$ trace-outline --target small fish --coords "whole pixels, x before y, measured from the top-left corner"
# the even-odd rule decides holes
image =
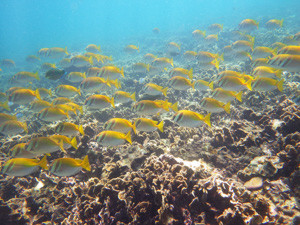
[[[224,61],[223,54],[222,55],[210,53],[211,52],[201,51],[199,53],[198,51],[197,57],[196,57],[200,64],[201,63],[208,63],[214,61],[212,60],[218,59]]]
[[[284,19],[283,21],[283,19],[281,20],[276,19],[273,19],[269,20],[266,24],[266,28],[271,29],[277,29],[282,27]]]
[[[77,110],[73,107],[69,105],[63,104],[57,104],[53,106],[53,107],[58,109],[60,109],[69,115],[71,115],[71,112],[75,115],[77,116]],[[51,107],[52,107],[52,106],[49,106]]]
[[[2,124],[4,122],[11,120],[17,120],[17,119],[16,115],[12,115],[4,113],[0,113],[0,124]]]
[[[145,94],[153,96],[155,96],[163,94],[165,96],[167,96],[167,92],[168,88],[164,88],[161,86],[157,85],[153,83],[149,83],[145,85]]]
[[[59,67],[64,69],[72,66],[71,59],[72,58],[64,58],[60,60],[58,64]]]
[[[262,47],[258,46],[260,47],[255,47],[252,53],[252,57],[254,60],[260,58],[265,58],[276,55],[276,53],[277,49],[272,49],[268,47]]]
[[[149,68],[150,66],[149,64],[141,63],[136,63],[132,65],[132,68],[135,73],[144,73],[142,74],[149,72]]]
[[[243,32],[250,32],[255,30],[258,29],[259,23],[252,19],[246,19],[242,21],[239,25],[239,30]]]
[[[9,96],[16,90],[23,89],[25,88],[23,87],[13,87],[9,88],[6,92],[6,95]]]
[[[57,58],[62,58],[70,54],[67,51],[67,47],[63,48],[57,47],[51,47],[53,48],[49,48],[47,52],[47,55],[45,56],[56,59]]]
[[[84,67],[88,66],[93,65],[93,59],[91,55],[91,57],[87,57],[82,55],[76,55],[78,56],[74,56],[71,58],[71,62],[73,66],[78,67]]]
[[[55,64],[47,63],[43,63],[40,68],[42,72],[48,72],[46,71],[56,69],[56,65]]]
[[[171,54],[172,55],[176,55],[180,53],[180,45],[174,42],[169,42],[167,45],[167,53]]]
[[[131,93],[126,92],[122,91],[116,91],[114,94],[115,105],[116,104],[123,104],[133,101],[135,102],[136,100],[135,92],[131,94]]]
[[[36,63],[40,62],[40,58],[34,55],[28,55],[25,60],[27,61],[25,62],[32,63]]]
[[[200,106],[205,110],[214,113],[222,112],[223,110],[227,113],[230,114],[230,102],[229,102],[225,104],[215,99],[211,98],[203,98],[200,103]]]
[[[25,105],[31,102],[35,99],[37,99],[41,100],[40,95],[38,89],[35,91],[33,91],[29,89],[18,89],[9,95],[9,101],[15,103],[13,104]]]
[[[218,40],[218,34],[212,34],[207,36],[206,36],[205,40],[204,38],[206,44],[209,45],[215,44]]]
[[[204,39],[206,35],[206,31],[196,30],[195,29],[192,33],[192,35],[195,39],[202,40]]]
[[[144,118],[140,118],[136,120],[135,119],[134,126],[138,131],[149,132],[155,131],[157,129],[163,132],[163,128],[164,122],[162,121],[159,123],[156,121],[150,119]]]
[[[154,115],[161,112],[162,110],[169,111],[169,107],[168,102],[160,103],[162,102],[157,102],[149,100],[144,100],[137,102],[133,107],[133,108],[139,116],[140,115]]]
[[[30,104],[29,109],[36,113],[40,112],[42,110],[51,106],[51,102],[50,104],[49,102],[42,100],[37,99],[33,101]]]
[[[106,86],[111,87],[111,84],[109,80],[108,79],[104,80],[106,79],[99,77],[87,77],[80,83],[80,87],[84,92],[89,93],[95,93],[95,92],[103,90]]]
[[[56,139],[49,137],[35,137],[37,138],[33,138],[27,143],[26,148],[25,150],[28,151],[37,156],[44,154],[48,154],[61,150],[64,152],[66,152],[63,147],[63,143],[62,139],[59,143]]]
[[[42,88],[38,88],[38,89],[41,99],[44,99],[52,96],[52,94],[51,89]]]
[[[218,33],[222,31],[223,29],[223,25],[219,24],[213,24],[208,27],[208,31],[210,31],[212,33]]]
[[[134,45],[128,45],[124,48],[125,52],[130,53],[135,53],[140,51],[139,47]]]
[[[105,146],[116,146],[124,144],[126,141],[132,144],[131,137],[131,133],[130,131],[126,134],[120,132],[114,131],[101,131],[96,137],[96,141],[102,145]]]
[[[86,73],[84,72],[85,73],[79,72],[70,72],[70,73],[66,75],[66,79],[71,82],[73,83],[82,82],[86,77]]]
[[[189,70],[181,68],[175,68],[173,69],[169,72],[169,76],[173,77],[176,76],[180,76],[185,77],[191,79],[193,78],[193,68],[192,68]]]
[[[225,76],[232,76],[237,77],[242,79],[244,78],[244,74],[241,73],[236,71],[229,70],[225,70],[223,71],[218,74],[218,78],[220,79],[224,77]]]
[[[88,158],[88,156],[84,156],[86,157],[82,160],[70,158],[59,158],[54,160],[50,168],[50,172],[57,176],[72,176],[76,174],[81,171],[81,167],[82,168],[88,171],[91,171],[91,167]]]
[[[272,91],[276,89],[278,89],[281,93],[283,90],[283,84],[284,80],[283,79],[279,81],[271,78],[265,77],[258,77],[253,81],[253,85],[252,86],[254,90],[259,91]]]
[[[184,77],[178,76],[174,76],[176,77],[172,77],[169,81],[170,81],[170,85],[176,90],[178,90],[185,91],[191,87],[194,89],[195,82],[192,83],[191,81]]]
[[[42,57],[46,57],[48,53],[49,49],[50,48],[43,48],[38,51],[38,55]]]
[[[151,62],[156,58],[158,57],[150,53],[148,53],[144,55],[143,58],[146,62],[150,63]]]
[[[100,56],[102,55],[90,52],[88,52],[83,55],[84,56],[88,58],[92,57],[93,65],[96,64],[102,63],[103,65],[104,61],[103,57]]]
[[[18,83],[27,83],[32,82],[38,80],[40,80],[38,73],[39,72],[34,73],[25,71],[22,71],[17,73],[12,77],[12,81]]]
[[[245,51],[253,51],[254,42],[247,41],[243,40],[238,40],[233,43],[231,47],[234,51],[238,52]]]
[[[64,105],[69,106],[73,109],[73,112],[75,109],[76,113],[78,110],[82,116],[83,114],[83,107],[73,102],[66,102],[68,103],[64,103]]]
[[[120,118],[112,118],[105,123],[103,127],[105,130],[109,130],[116,131],[123,133],[128,133],[132,128],[135,134],[136,132],[136,127],[128,120]]]
[[[60,120],[69,119],[69,115],[61,109],[54,107],[49,107],[42,110],[38,113],[38,118],[44,121],[49,122],[59,121]]]
[[[160,33],[160,29],[156,27],[157,28],[153,28],[152,32],[155,34],[159,34]]]
[[[1,133],[7,136],[14,136],[21,133],[25,132],[28,133],[27,124],[16,120],[9,120],[0,124],[0,133]]]
[[[212,94],[212,98],[213,98],[219,101],[226,103],[235,99],[236,99],[241,102],[242,102],[242,91],[238,92],[225,90],[221,88],[215,88]]]
[[[220,61],[218,59],[214,59],[212,62],[206,63],[199,63],[199,67],[203,70],[210,70],[216,68],[218,71],[219,69],[219,65]]]
[[[55,132],[61,135],[71,136],[75,136],[79,133],[83,135],[84,135],[84,131],[82,125],[79,126],[73,123],[67,122],[60,122],[55,128]]]
[[[187,60],[195,60],[197,56],[197,52],[193,51],[186,51],[184,54],[184,58]]]
[[[293,46],[289,45],[291,46],[285,46],[281,48],[278,52],[278,54],[285,54],[296,55],[300,55],[300,46]]]
[[[53,81],[61,79],[64,76],[65,72],[66,71],[62,70],[53,68],[53,69],[48,70],[45,74],[45,77],[50,80],[55,80]]]
[[[252,66],[253,68],[261,66],[269,66],[268,61],[269,63],[269,59],[265,58],[257,58],[259,59],[254,59],[256,60],[252,61]]]
[[[89,44],[85,49],[87,52],[95,53],[99,53],[101,50],[100,45],[96,46],[98,45],[93,44]]]
[[[53,100],[51,104],[54,105],[63,104],[71,102],[71,99],[64,97],[60,97],[53,99]]]
[[[245,51],[238,51],[240,52],[235,52],[234,54],[234,58],[240,61],[242,61],[251,60],[252,62],[252,57],[250,53]]]
[[[1,172],[10,176],[25,176],[29,175],[38,170],[38,167],[40,167],[48,171],[47,160],[45,155],[41,160],[24,158],[14,158],[9,160],[3,165],[2,170]]]
[[[197,90],[202,91],[206,91],[209,87],[212,91],[213,89],[213,81],[210,82],[210,83],[206,81],[202,80],[197,80],[195,83],[194,88]]]
[[[280,69],[290,72],[300,72],[300,55],[299,55],[280,54],[279,54],[270,59],[268,63],[271,66]]]
[[[99,73],[100,75],[101,69],[102,68],[96,67],[92,67],[88,68],[88,69],[85,75],[87,76],[85,77],[97,77],[98,75]]]
[[[164,106],[167,105],[170,111],[171,108],[174,112],[176,112],[178,111],[178,102],[175,102],[174,104],[170,102],[167,101],[169,100],[157,100],[153,101],[155,102],[162,106],[163,104]]]
[[[211,127],[211,124],[210,119],[211,113],[210,113],[205,116],[193,111],[187,110],[180,110],[174,115],[172,119],[181,126],[186,127],[191,127],[189,128],[197,127],[205,123],[210,127]]]
[[[277,78],[281,78],[282,70],[273,68],[271,67],[264,66],[261,66],[254,68],[252,74],[257,77],[267,77],[275,79]]]
[[[81,93],[79,88],[78,90],[76,87],[69,85],[59,85],[55,90],[56,95],[60,96],[61,97],[73,97],[77,94],[76,93],[80,95],[81,97]]]
[[[252,90],[251,84],[252,80],[250,78],[246,83],[243,79],[233,76],[223,76],[219,81],[219,86],[224,89],[226,90],[233,91],[239,91],[243,90],[247,88],[250,90]]]
[[[14,61],[10,59],[5,59],[1,60],[1,61],[0,65],[6,68],[12,68],[16,67],[16,65]]]
[[[283,47],[287,46],[287,45],[281,42],[276,42],[274,43],[270,46],[274,49],[277,49],[277,55],[278,54],[284,54],[282,53],[278,53],[279,51],[278,50],[282,49]]]
[[[114,98],[109,98],[108,96],[102,95],[91,95],[86,99],[84,104],[91,110],[100,110],[109,107],[111,105],[114,109],[115,107],[114,102]]]
[[[31,153],[31,152],[26,151],[26,145],[28,144],[24,143],[21,143],[14,145],[13,148],[10,149],[9,153],[10,157],[15,158],[35,158],[36,156],[36,155]]]
[[[63,143],[63,148],[66,148],[71,146],[76,149],[78,149],[77,145],[77,141],[76,137],[73,137],[71,140],[69,137],[62,135],[53,135],[49,137],[53,139],[54,140],[55,140],[59,143]]]
[[[113,80],[117,79],[121,77],[125,77],[124,75],[124,71],[123,66],[120,70],[118,67],[112,66],[104,66],[100,68],[100,72],[99,72],[98,76],[105,79],[105,80],[110,79],[108,80]]]
[[[157,58],[153,60],[151,64],[152,64],[152,66],[156,67],[161,69],[164,68],[168,67],[170,64],[173,68],[174,67],[173,60],[173,58],[169,59],[171,58],[162,57],[161,58]]]

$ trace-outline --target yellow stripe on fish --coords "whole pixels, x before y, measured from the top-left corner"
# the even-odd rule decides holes
[[[164,122],[162,120],[159,124],[158,122],[147,118],[137,118],[139,119],[135,120],[134,125],[135,129],[139,130],[137,131],[150,132],[155,131],[157,129],[163,132],[163,126]]]
[[[224,110],[226,113],[230,114],[230,102],[229,102],[225,104],[224,103],[212,98],[203,98],[200,103],[200,106],[207,111],[214,113],[221,112]]]
[[[102,145],[105,146],[116,146],[124,144],[126,141],[132,144],[130,131],[126,134],[120,132],[114,131],[101,131],[96,137],[96,141]]]
[[[193,111],[187,110],[180,110],[174,115],[172,119],[181,126],[186,127],[191,127],[189,128],[197,127],[205,123],[210,127],[211,127],[211,124],[210,119],[211,113],[210,113],[205,116]]]
[[[128,120],[121,118],[113,118],[109,120],[104,124],[103,128],[106,130],[119,131],[117,132],[128,133],[132,128],[135,134],[136,133],[136,129],[134,125]]]

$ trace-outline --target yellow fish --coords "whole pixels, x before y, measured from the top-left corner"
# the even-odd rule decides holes
[[[111,87],[110,82],[107,78],[107,81],[100,77],[87,77],[80,83],[80,87],[84,92],[88,93],[92,93],[103,90],[106,86]]]
[[[176,55],[180,53],[180,45],[174,42],[169,42],[167,45],[167,51],[169,54],[173,54]]]
[[[250,78],[246,83],[243,79],[233,76],[223,76],[219,81],[219,86],[224,89],[226,90],[233,91],[240,91],[246,89],[244,88],[248,88],[250,90],[252,90],[251,84],[252,80]]]
[[[69,67],[72,66],[71,58],[63,58],[63,59],[59,61],[58,66],[64,69]]]
[[[27,124],[16,120],[9,120],[0,124],[0,133],[1,133],[8,136],[13,136],[21,133],[24,132],[28,133]]]
[[[264,66],[261,66],[254,68],[252,74],[257,77],[262,77],[277,78],[281,78],[281,76],[282,70],[273,68],[271,67]]]
[[[207,36],[206,36],[205,40],[204,38],[206,44],[209,45],[215,44],[218,40],[218,34],[212,34]]]
[[[157,58],[152,61],[152,66],[156,67],[162,69],[160,68],[165,68],[169,66],[170,64],[173,68],[174,67],[173,60],[173,58],[170,59],[165,57],[160,57],[162,58]]]
[[[300,55],[300,46],[285,46],[281,48],[278,52],[278,54],[285,54],[296,55]]]
[[[46,156],[44,156],[41,160],[24,158],[14,158],[9,160],[3,165],[2,169],[2,173],[11,176],[25,176],[29,175],[38,170],[38,167],[40,167],[46,170],[48,169]]]
[[[210,119],[211,113],[210,113],[205,116],[193,111],[187,110],[180,110],[174,115],[172,119],[181,126],[186,127],[191,127],[189,128],[197,127],[205,123],[210,127],[211,127],[211,124]]]
[[[44,109],[43,108],[40,112],[39,111],[38,118],[44,121],[51,122],[67,119],[68,118],[69,120],[69,115],[61,109],[54,107],[49,107]]]
[[[57,47],[52,47],[54,48],[49,48],[47,52],[47,55],[45,56],[52,58],[61,58],[67,56],[65,55],[69,55],[67,51],[67,47],[63,48]]]
[[[150,53],[148,53],[144,55],[143,58],[146,62],[150,63],[151,62],[156,58],[158,57]]]
[[[35,100],[30,103],[30,108],[29,106],[30,110],[31,110],[36,113],[40,112],[42,110],[51,106],[51,103],[47,102],[48,101],[40,100],[37,99]]]
[[[2,60],[0,65],[6,68],[14,68],[16,65],[14,61],[10,59],[4,59]]]
[[[213,24],[209,26],[208,29],[211,33],[218,33],[222,31],[223,29],[223,25],[219,24]]]
[[[84,49],[88,52],[94,53],[98,53],[102,50],[101,49],[99,44],[98,46],[94,44],[91,44],[89,45]]]
[[[8,101],[7,101],[3,103],[1,101],[0,104],[0,110],[2,108],[8,111],[10,111],[11,110],[8,104]]]
[[[114,131],[101,131],[96,137],[96,141],[102,145],[105,146],[116,146],[124,144],[126,141],[132,144],[130,131],[126,134],[120,132]]]
[[[284,80],[283,79],[279,81],[271,78],[265,77],[258,77],[253,81],[253,85],[252,86],[254,90],[261,91],[272,91],[276,89],[278,89],[281,93],[283,90],[283,84]]]
[[[105,79],[106,81],[106,79],[113,80],[120,78],[121,76],[124,77],[124,71],[123,67],[120,69],[114,66],[103,66],[102,68],[101,66],[98,76],[99,76]]]
[[[178,90],[185,91],[191,87],[194,89],[195,82],[192,83],[192,82],[184,77],[179,76],[175,76],[173,77],[168,81],[170,81],[170,85],[176,90]]]
[[[79,72],[69,72],[71,73],[67,74],[65,78],[69,81],[73,83],[82,82],[86,77],[86,73],[84,72],[85,73]]]
[[[80,89],[77,89],[76,87],[69,85],[59,85],[55,90],[55,92],[58,96],[63,97],[74,97],[76,93],[80,95],[81,95]]]
[[[226,103],[235,99],[235,97],[238,101],[242,102],[242,91],[239,92],[239,93],[232,91],[225,90],[221,88],[215,88],[212,94],[212,98],[213,98],[219,101],[224,102]]]
[[[91,110],[100,110],[109,107],[111,105],[114,109],[115,107],[114,102],[114,98],[109,98],[108,96],[102,95],[90,95],[86,100],[84,104]]]
[[[87,57],[82,55],[76,55],[78,56],[74,56],[71,58],[71,62],[73,66],[78,67],[84,67],[88,66],[93,65],[93,59],[91,55],[91,57]]]
[[[38,156],[38,155],[47,154],[55,152],[59,150],[65,151],[63,147],[63,141],[58,142],[56,139],[49,137],[35,137],[37,138],[32,138],[28,143],[26,147],[26,151],[28,151]]]
[[[299,55],[280,54],[279,54],[270,59],[268,63],[271,66],[280,69],[291,72],[300,72],[300,55]]]
[[[17,119],[16,115],[12,115],[4,113],[0,113],[0,124],[2,124],[4,122],[11,120],[17,120]]]
[[[86,77],[96,77],[100,74],[101,70],[101,68],[97,67],[92,67],[88,68],[88,69],[86,73]]]
[[[195,29],[192,33],[192,35],[195,39],[202,40],[204,39],[206,35],[206,31],[202,31],[197,29],[196,31]]]
[[[226,113],[230,114],[230,102],[229,102],[225,104],[215,99],[211,98],[203,98],[200,103],[200,106],[207,111],[214,113],[221,112],[224,110]]]
[[[213,81],[210,82],[210,83],[206,81],[202,80],[197,80],[195,83],[194,88],[197,90],[202,91],[206,91],[209,87],[212,91],[213,89]]]
[[[258,29],[259,23],[252,19],[246,19],[242,21],[239,25],[239,30],[243,32],[250,32],[254,30]]]
[[[54,140],[55,140],[59,143],[63,143],[63,148],[71,146],[76,149],[78,149],[77,145],[77,141],[76,137],[73,137],[71,140],[70,138],[63,135],[53,135],[49,137],[53,139]]]
[[[231,47],[234,51],[238,52],[245,51],[253,51],[254,42],[247,41],[243,40],[238,40],[233,43]]]
[[[81,167],[82,168],[88,171],[91,171],[91,167],[88,158],[88,156],[84,156],[86,157],[82,160],[70,158],[59,158],[54,160],[51,166],[50,171],[52,173],[57,176],[72,176],[76,174],[81,171]]]
[[[67,122],[62,122],[58,124],[55,129],[55,132],[62,135],[71,136],[75,136],[79,133],[83,135],[84,135],[84,131],[82,125],[79,126],[73,123]]]
[[[32,152],[26,151],[26,145],[28,144],[24,143],[20,143],[15,145],[14,145],[12,149],[11,148],[9,152],[10,156],[10,157],[15,158],[35,158],[36,156],[37,155],[30,153]]]
[[[124,52],[131,53],[135,53],[140,51],[138,46],[132,45],[127,45],[124,50],[126,51]]]
[[[167,96],[167,92],[168,88],[164,88],[161,86],[157,85],[153,83],[149,83],[145,85],[145,94],[153,96],[155,96],[163,94],[165,96]]]
[[[162,102],[157,102],[149,100],[144,100],[137,102],[133,107],[133,108],[139,116],[140,115],[154,115],[161,112],[162,110],[169,111],[169,107],[168,102],[160,103]]]
[[[38,51],[38,55],[43,56],[41,57],[46,57],[48,53],[49,49],[50,48],[43,48]]]
[[[55,64],[47,63],[43,63],[40,68],[41,68],[42,73],[43,72],[46,72],[51,69],[55,69],[56,67],[56,65]]]
[[[40,95],[38,89],[35,91],[33,91],[29,89],[18,89],[9,95],[9,101],[14,103],[16,104],[23,105],[27,104],[31,102],[35,99],[37,98],[37,99],[41,100]]]
[[[223,54],[222,55],[210,53],[211,52],[201,51],[199,53],[198,51],[197,57],[196,57],[199,62],[202,63],[207,63],[211,62],[216,59],[220,59],[220,60],[224,61]]]
[[[197,52],[193,51],[186,51],[184,54],[184,58],[187,60],[195,60],[197,56]]]
[[[149,68],[150,66],[149,64],[141,63],[137,63],[133,64],[132,68],[135,73],[145,73],[149,72]]]
[[[269,20],[266,24],[266,28],[271,29],[277,29],[282,27],[284,19],[283,21],[283,19],[281,20],[276,19],[273,19]]]
[[[21,72],[16,73],[12,78],[13,81],[17,83],[27,83],[32,82],[36,80],[40,80],[38,73],[39,72],[34,73],[25,71],[21,71]]]
[[[34,63],[38,63],[40,60],[40,58],[34,55],[28,55],[25,60],[27,61],[25,62]]]
[[[109,130],[116,131],[123,133],[128,133],[132,128],[135,134],[136,132],[136,127],[128,120],[120,118],[112,118],[105,123],[103,127],[105,130]]]
[[[133,101],[135,102],[136,100],[135,92],[131,94],[131,93],[126,92],[122,91],[116,91],[114,94],[115,105],[116,104],[123,104]]]
[[[150,119],[144,118],[139,118],[134,122],[134,126],[138,131],[149,132],[155,131],[157,129],[163,132],[163,128],[164,122],[162,121],[159,123],[156,121]]]
[[[260,47],[255,47],[252,53],[252,57],[254,60],[260,58],[265,58],[276,55],[276,53],[277,49],[272,49],[268,47],[262,47],[258,46]]]
[[[268,61],[270,60],[266,58],[257,58],[259,59],[254,59],[256,60],[252,61],[252,66],[253,68],[261,66],[269,66]]]
[[[44,99],[52,96],[52,94],[51,89],[41,88],[36,89],[38,90],[40,95],[41,99]]]
[[[169,72],[169,76],[173,77],[176,76],[180,76],[185,77],[191,79],[193,78],[193,68],[192,68],[189,70],[181,68],[175,68],[173,69]]]
[[[60,97],[53,99],[52,104],[52,105],[63,104],[70,102],[71,102],[71,99],[64,97]]]

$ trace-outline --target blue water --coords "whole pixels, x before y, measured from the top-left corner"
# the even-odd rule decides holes
[[[242,20],[246,18],[252,18],[259,21],[273,18],[280,19],[285,18],[285,25],[292,24],[299,28],[299,16],[300,0],[289,0],[285,1],[273,0],[256,1],[252,0],[222,0],[181,0],[164,1],[160,0],[145,1],[137,0],[112,0],[108,1],[100,0],[47,0],[0,0],[0,59],[9,58],[17,62],[22,61],[28,54],[35,54],[42,47],[63,47],[67,46],[70,51],[80,51],[88,44],[113,45],[127,38],[132,40],[135,45],[134,38],[153,35],[152,31],[153,27],[159,27],[162,33],[190,32],[195,29],[204,29],[212,23],[220,23],[230,27],[235,27]]]

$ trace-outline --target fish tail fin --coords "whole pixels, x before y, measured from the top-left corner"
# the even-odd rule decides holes
[[[176,112],[178,111],[178,102],[175,102],[171,107],[172,110]]]
[[[195,89],[195,85],[196,81],[195,81],[191,83],[191,87],[194,89]]]
[[[64,143],[63,140],[60,140],[58,143],[58,145],[63,152],[66,153],[67,153],[63,146]]]
[[[64,111],[63,111],[67,118],[70,119],[69,114],[66,110],[66,112]]]
[[[150,69],[150,64],[147,64],[146,67],[146,69],[149,73]]]
[[[158,105],[162,106],[160,107],[167,111],[169,111],[169,107],[167,99],[166,101],[161,104]]]
[[[134,122],[131,127],[132,127],[133,130],[135,134],[137,133],[136,130],[136,123]]]
[[[41,97],[38,89],[36,89],[35,94],[37,99],[40,100],[41,100]]]
[[[278,69],[275,73],[276,77],[278,77],[280,79],[282,74],[282,70]]]
[[[208,86],[209,86],[210,89],[213,90],[213,81],[211,81]]]
[[[52,93],[50,88],[49,87],[48,92],[50,97],[52,97]]]
[[[93,65],[93,58],[94,57],[90,56],[88,61],[89,61],[90,64]]]
[[[281,20],[280,21],[280,27],[284,26],[283,25],[283,23],[284,19],[283,19]]]
[[[210,116],[211,118],[211,113],[210,113],[206,115],[203,119],[204,122],[210,127],[211,127],[211,123]]]
[[[246,87],[251,91],[252,91],[252,86],[251,85],[252,81],[250,78],[245,84]]]
[[[81,115],[83,115],[83,107],[81,106],[80,105],[79,110]]]
[[[192,81],[193,77],[193,68],[191,68],[188,73],[188,76]]]
[[[278,81],[276,85],[279,91],[282,92],[283,91],[283,87],[284,79],[280,79],[282,80]]]
[[[226,113],[230,114],[230,104],[232,103],[229,102],[227,103],[223,106],[223,108],[226,112]]]
[[[28,128],[26,122],[23,122],[22,125],[25,132],[28,133]]]
[[[173,59],[173,58],[171,58],[171,64],[174,68]]]
[[[243,92],[241,91],[238,93],[237,93],[235,97],[238,101],[242,102],[242,96]]]
[[[162,132],[164,132],[163,129],[164,122],[162,120],[157,126],[158,129]]]
[[[123,86],[121,86],[121,82],[119,80],[117,83],[117,89],[119,89]]]
[[[2,106],[5,110],[10,111],[11,111],[11,110],[8,104],[8,101],[7,101],[2,104],[1,102],[1,108]]]
[[[65,47],[64,52],[67,54],[65,55],[69,55],[68,50],[67,52],[67,47]]]
[[[71,141],[70,143],[72,146],[73,147],[76,149],[78,149],[77,144],[77,140],[75,136]]]
[[[82,159],[81,166],[82,168],[88,171],[91,171],[91,167],[89,161],[88,156],[87,154],[83,160]]]
[[[135,103],[136,99],[136,93],[135,92],[131,95],[130,96],[130,97]]]
[[[86,72],[83,73],[83,78],[86,79]]]
[[[121,74],[124,78],[125,77],[124,74],[124,68],[122,66],[121,70]]]
[[[222,61],[224,61],[224,53],[222,53],[218,58]]]
[[[167,97],[167,93],[168,87],[167,87],[163,89],[162,90],[163,95]]]
[[[114,99],[114,97],[112,97],[110,101],[111,104],[113,108],[115,108]]]
[[[42,168],[46,170],[48,170],[47,161],[47,159],[46,154],[38,163],[38,165]]]
[[[99,44],[97,47],[98,51],[101,51],[101,48]]]
[[[84,135],[85,135],[83,128],[83,126],[81,124],[78,129],[81,134]]]
[[[219,72],[219,63],[220,63],[218,59],[215,59],[213,62],[213,64],[216,68]]]
[[[109,85],[107,86],[111,87],[111,82],[107,76],[107,80],[105,81],[106,85]]]
[[[131,145],[132,143],[131,136],[131,132],[130,131],[126,134],[125,139],[125,140],[129,142]]]
[[[37,80],[41,80],[40,79],[38,72],[38,71],[35,73],[34,74],[34,75]]]
[[[81,96],[80,88],[78,88],[76,92]]]

